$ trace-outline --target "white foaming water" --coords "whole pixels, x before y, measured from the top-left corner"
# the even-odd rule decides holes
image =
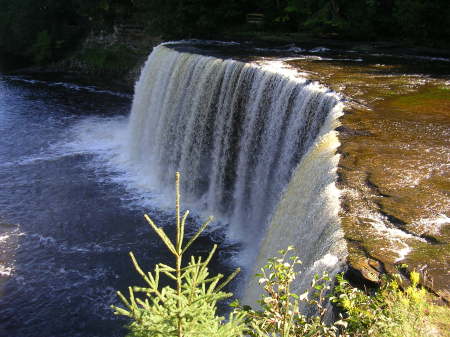
[[[7,277],[9,277],[11,275],[12,271],[12,267],[8,267],[1,265],[0,266],[0,276]]]
[[[86,154],[96,154],[90,163],[95,169],[102,171],[107,170],[109,174],[103,179],[125,186],[130,193],[122,198],[124,203],[131,207],[148,208],[156,207],[164,209],[165,208],[173,207],[173,198],[160,191],[154,181],[153,176],[141,171],[140,167],[130,160],[128,153],[129,141],[129,118],[121,116],[114,117],[89,117],[82,120],[73,127],[72,127],[68,136],[70,140],[58,145],[58,150],[65,155]]]
[[[376,236],[384,241],[382,250],[386,251],[386,253],[394,256],[393,261],[398,262],[404,260],[408,254],[412,251],[411,244],[415,241],[426,242],[426,240],[419,236],[407,232],[393,226],[389,221],[386,216],[366,209],[360,209],[359,217],[366,222],[368,222],[377,236]],[[351,195],[355,199],[360,198],[357,191],[352,189],[347,189],[342,191],[343,193]],[[429,220],[434,224],[439,222],[435,220],[442,219],[442,218],[435,219],[424,219],[425,223]]]
[[[50,87],[62,87],[73,90],[78,91],[83,91],[97,93],[102,94],[106,94],[126,98],[132,98],[129,94],[124,93],[115,91],[100,89],[94,86],[88,86],[78,85],[73,83],[63,82],[57,82],[45,81],[33,79],[17,76],[5,76],[1,76],[10,80],[18,81],[33,84],[39,84],[46,85]]]
[[[326,52],[330,51],[330,49],[325,47],[316,47],[314,48],[309,50],[309,52],[313,53]]]
[[[340,144],[334,130],[338,123],[337,119],[342,113],[342,104],[337,104],[329,113],[318,134],[315,142],[301,160],[294,172],[273,214],[259,251],[254,271],[256,272],[264,265],[268,258],[278,255],[278,250],[285,249],[288,244],[294,246],[294,254],[300,257],[303,263],[303,273],[301,277],[296,279],[292,290],[299,292],[307,288],[314,274],[326,271],[333,275],[342,268],[346,254],[346,245],[340,225],[339,212],[340,205],[339,201],[340,193],[335,184],[337,177],[336,169],[340,157],[336,153],[337,148]],[[254,303],[260,292],[258,287],[252,280],[245,290],[244,299],[245,303]]]
[[[176,170],[183,174],[183,196],[197,208],[204,209],[230,224],[229,237],[241,241],[251,237],[251,242],[263,235],[265,225],[296,165],[314,142],[328,114],[338,103],[337,96],[316,83],[289,76],[285,71],[281,73],[279,64],[273,63],[275,71],[267,64],[261,66],[185,53],[181,53],[160,45],[153,52],[147,61],[136,87],[129,127],[129,136],[126,162],[132,163],[139,176],[146,177],[146,185],[169,191]]]
[[[174,45],[187,44],[192,45],[190,44],[199,45],[220,46],[234,46],[241,45],[241,43],[240,42],[232,41],[209,40],[191,39],[184,39],[186,40],[167,41],[161,44],[167,46]]]
[[[334,186],[338,156],[334,153],[339,144],[334,129],[337,125],[337,119],[342,113],[342,105],[336,95],[317,83],[308,81],[278,61],[250,64],[179,52],[164,46],[158,46],[148,59],[137,84],[128,129],[128,138],[124,156],[120,157],[138,177],[142,188],[172,191],[174,173],[179,170],[183,176],[183,196],[193,207],[215,215],[228,226],[229,239],[243,243],[245,251],[238,256],[241,264],[254,261],[256,256],[259,263],[291,243],[297,247],[297,252],[309,269],[308,275],[323,269],[334,271],[338,269],[346,251],[339,227],[339,190]],[[299,288],[309,282],[309,278],[298,283]],[[263,242],[258,254],[259,242],[262,238]]]
[[[132,110],[128,123],[122,119],[86,119],[73,130],[78,137],[65,146],[75,151],[98,153],[107,166],[121,174],[113,175],[112,179],[125,185],[145,202],[151,199],[150,203],[165,200],[164,195],[172,196],[175,171],[181,171],[184,205],[217,216],[221,223],[227,225],[228,239],[243,243],[245,253],[240,254],[239,263],[244,264],[257,259],[259,263],[278,250],[291,244],[296,246],[298,254],[312,273],[317,270],[335,270],[346,253],[337,215],[339,208],[339,192],[334,185],[338,158],[335,152],[339,144],[334,129],[343,108],[337,95],[317,83],[306,80],[279,61],[251,64],[179,52],[161,44],[149,57],[136,84]],[[264,240],[258,254],[260,239]],[[155,191],[161,192],[155,198]]]
[[[107,242],[87,242],[83,244],[75,245],[70,245],[66,242],[60,242],[54,238],[50,236],[45,236],[34,233],[28,234],[30,242],[36,240],[38,245],[44,247],[53,248],[61,253],[73,253],[77,254],[90,253],[98,253],[113,252],[126,251],[127,247],[127,243],[119,243],[111,241]]]
[[[301,53],[305,51],[305,49],[298,47],[297,47],[294,45],[287,45],[287,46],[276,48],[254,48],[254,50],[266,52],[285,53],[287,52],[292,53]]]
[[[0,251],[0,278],[7,278],[13,275],[15,267],[14,268],[15,261],[14,256],[9,252],[11,251],[10,247],[17,245],[17,238],[25,234],[20,232],[17,226],[15,229],[1,233],[0,236],[0,247],[2,248]]]
[[[431,218],[421,219],[413,224],[416,228],[419,228],[421,233],[438,234],[440,234],[441,230],[441,228],[445,225],[450,224],[450,218],[448,217],[444,214],[440,214],[434,218]]]
[[[387,225],[388,221],[387,221],[386,217],[380,214],[368,213],[363,215],[364,218],[369,221],[373,228],[380,236],[385,238],[389,241],[389,245],[383,248],[387,251],[391,252],[397,255],[394,262],[398,262],[404,260],[407,255],[413,250],[408,243],[412,240],[416,240],[420,241],[425,242],[425,240],[421,238],[405,232],[397,228],[392,227]]]

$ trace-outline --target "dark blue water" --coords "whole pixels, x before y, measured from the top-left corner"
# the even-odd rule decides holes
[[[160,224],[168,226],[173,220],[168,211],[150,207],[143,207],[129,201],[140,198],[115,181],[115,173],[104,168],[96,153],[72,145],[81,126],[85,128],[95,121],[97,128],[108,128],[113,121],[116,127],[125,126],[132,100],[125,95],[51,82],[45,83],[14,78],[0,77],[0,336],[20,337],[99,336],[124,336],[126,320],[113,315],[109,305],[119,303],[114,292],[141,282],[132,269],[127,253],[132,250],[147,271],[157,262],[168,262],[167,252],[145,222],[143,215],[146,211]],[[206,252],[213,242],[221,241],[218,234],[214,240],[210,235],[202,237],[195,250],[198,254]],[[232,248],[225,248],[214,262],[215,270],[228,271],[229,267],[223,262]]]

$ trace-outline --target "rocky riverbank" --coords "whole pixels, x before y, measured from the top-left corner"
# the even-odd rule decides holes
[[[343,94],[347,102],[346,113],[341,119],[342,125],[339,129],[341,159],[339,165],[340,187],[343,193],[341,218],[349,250],[348,263],[354,275],[369,282],[379,283],[381,273],[398,273],[398,267],[406,264],[410,270],[421,270],[424,276],[423,283],[448,302],[450,281],[449,266],[450,257],[449,160],[450,101],[449,60],[432,58],[368,55],[349,59],[319,60],[303,60],[289,62],[314,78],[318,78],[326,85]]]

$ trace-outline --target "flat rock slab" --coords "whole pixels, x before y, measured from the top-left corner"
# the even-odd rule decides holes
[[[406,264],[408,269],[422,271],[424,284],[449,301],[450,277],[450,76],[450,61],[373,55],[345,60],[308,59],[292,60],[290,64],[318,79],[325,85],[342,94],[346,100],[346,114],[341,118],[342,126],[338,129],[341,141],[339,171],[339,184],[343,192],[342,222],[349,249],[348,264],[359,276],[370,282],[378,283],[382,272],[396,273],[400,265]]]

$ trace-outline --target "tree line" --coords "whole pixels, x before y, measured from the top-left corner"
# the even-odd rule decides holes
[[[142,26],[147,32],[167,38],[211,37],[220,39],[223,32],[251,30],[256,28],[246,25],[246,15],[253,12],[264,14],[264,26],[258,29],[271,33],[288,32],[305,32],[309,34],[336,38],[369,40],[378,39],[405,39],[414,43],[437,47],[448,47],[450,39],[450,2],[446,0],[249,0],[46,0],[0,0],[0,56],[12,58],[15,62],[34,63],[43,63],[64,57],[70,51],[76,49],[85,36],[92,30],[110,31],[117,24],[136,24]]]

